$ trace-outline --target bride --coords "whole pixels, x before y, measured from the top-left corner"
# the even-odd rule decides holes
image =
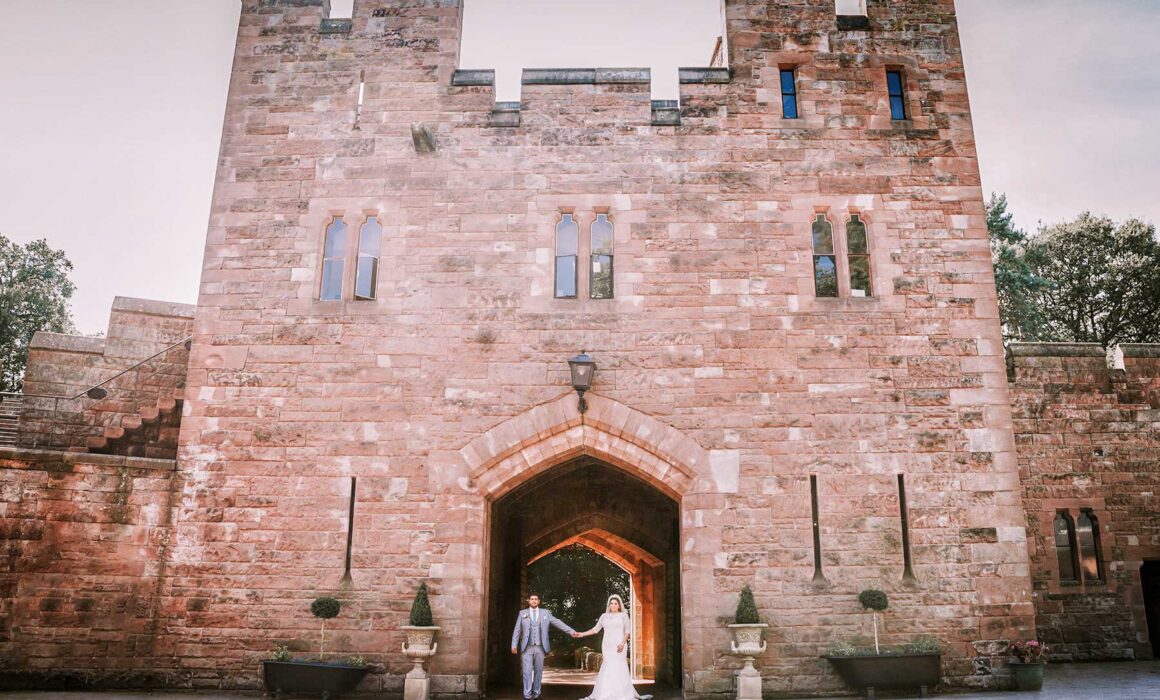
[[[638,698],[646,700],[652,696],[638,696],[633,686],[627,659],[627,648],[631,632],[631,624],[620,597],[614,593],[608,600],[606,610],[591,630],[580,633],[579,637],[592,636],[603,629],[604,633],[601,648],[603,660],[591,694],[583,700],[634,700]]]

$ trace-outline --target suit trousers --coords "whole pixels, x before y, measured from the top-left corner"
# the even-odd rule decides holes
[[[521,654],[521,670],[523,698],[527,700],[541,696],[541,686],[544,658],[544,651],[542,646],[529,644]]]

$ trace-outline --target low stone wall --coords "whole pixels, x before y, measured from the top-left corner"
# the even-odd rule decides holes
[[[158,597],[170,533],[169,518],[176,479],[174,461],[0,448],[0,551],[4,551],[4,564],[0,569],[0,690],[87,686],[137,687],[182,685],[181,680],[159,668],[156,645],[160,631]]]
[[[1010,384],[1024,504],[1028,520],[1028,535],[1039,638],[1051,645],[1054,660],[1142,659],[1152,657],[1141,583],[1142,562],[1160,559],[1160,512],[1155,495],[1160,492],[1160,345],[1120,345],[1109,352],[1096,344],[1013,344],[1009,350]],[[1056,513],[1066,512],[1074,519],[1088,509],[1098,524],[1103,581],[1061,581],[1053,530]]]

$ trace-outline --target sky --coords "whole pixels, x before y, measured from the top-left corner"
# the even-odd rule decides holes
[[[19,243],[44,238],[74,261],[74,318],[81,333],[103,332],[114,295],[195,303],[240,3],[236,0],[61,0],[46,2],[2,0],[7,30],[0,44],[0,233]],[[984,190],[1007,193],[1017,225],[1029,230],[1092,210],[1119,220],[1134,216],[1160,224],[1160,13],[1159,0],[957,0]],[[656,98],[674,89],[673,67],[705,65],[721,30],[720,0],[466,0],[462,67],[496,67],[503,75],[516,76],[519,67],[654,66]],[[335,15],[349,14],[349,0],[335,3]],[[499,89],[516,90],[519,84],[511,78]],[[615,10],[625,21],[608,23]]]

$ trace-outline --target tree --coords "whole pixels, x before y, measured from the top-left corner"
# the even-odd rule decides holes
[[[1036,294],[1048,286],[1048,282],[1034,272],[1027,248],[1028,237],[1024,231],[1015,227],[1012,214],[1007,211],[1008,204],[1006,196],[993,193],[986,205],[986,216],[999,305],[1000,320],[1005,340],[1043,340],[1045,335],[1044,320],[1036,303]],[[1030,253],[1032,259],[1038,253]]]
[[[1108,218],[1085,212],[1074,221],[1044,228],[1028,242],[1025,259],[1032,273],[1049,282],[1030,292],[1042,320],[1044,340],[1099,343],[1105,347],[1119,343],[1160,342],[1160,244],[1157,240],[1155,227],[1134,218],[1118,225]]]
[[[542,606],[577,629],[589,629],[605,611],[608,597],[617,593],[626,605],[631,605],[629,575],[610,561],[587,547],[577,544],[560,549],[528,566],[528,590],[539,594]],[[553,643],[554,656],[568,658],[575,648],[593,644],[591,639],[574,639],[567,637]]]
[[[73,267],[64,252],[50,248],[45,240],[37,240],[21,246],[0,235],[0,391],[17,391],[21,389],[30,341],[35,333],[41,330],[61,333],[74,332],[68,303],[76,289],[68,277]]]

